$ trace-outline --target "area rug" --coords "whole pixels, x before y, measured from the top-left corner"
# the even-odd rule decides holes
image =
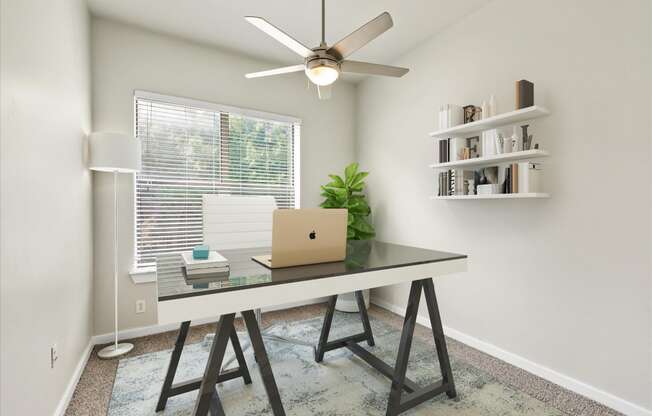
[[[327,352],[322,364],[315,363],[311,348],[270,341],[266,341],[266,346],[287,415],[308,416],[330,416],[339,415],[366,416],[385,414],[391,382],[346,349]],[[452,356],[451,361],[458,397],[454,400],[443,394],[404,413],[405,415],[482,416],[534,415],[539,416],[564,415],[560,411],[514,388],[499,382],[488,374]],[[120,360],[118,367],[108,412],[109,416],[191,415],[197,391],[170,398],[164,411],[156,414],[155,407],[171,352],[167,350]],[[241,378],[218,385],[218,391],[227,415],[251,416],[272,414],[257,366],[249,349],[245,353],[253,383],[245,386]],[[440,373],[435,351],[431,345],[414,337],[407,376],[423,386],[440,379]],[[401,331],[382,321],[370,318],[376,343],[375,347],[364,346],[389,364],[394,365]],[[210,346],[205,342],[185,346],[181,359],[175,382],[202,376]],[[317,342],[323,318],[315,318],[273,327],[273,333],[312,342]],[[336,312],[331,331],[331,339],[362,332],[362,325],[358,315]],[[249,341],[246,335],[241,335],[241,342]]]

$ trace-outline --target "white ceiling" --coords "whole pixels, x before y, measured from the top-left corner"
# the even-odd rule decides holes
[[[246,14],[263,17],[309,47],[318,46],[321,34],[321,1],[315,0],[87,0],[93,14],[129,23],[149,29],[216,46],[282,64],[301,64],[301,58],[242,19]],[[326,41],[330,45],[386,10],[393,16],[394,27],[351,56],[352,59],[388,64],[426,39],[490,1],[485,0],[326,0]]]

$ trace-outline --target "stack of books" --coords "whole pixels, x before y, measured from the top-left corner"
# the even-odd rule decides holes
[[[186,252],[182,253],[183,262],[186,269],[186,274],[189,278],[194,277],[204,277],[208,274],[229,274],[230,268],[228,260],[216,251],[210,251],[207,259],[193,259],[193,252]]]
[[[451,169],[439,173],[439,178],[438,191],[437,196],[446,196],[463,195],[467,193],[469,180],[473,180],[473,171],[458,169]]]

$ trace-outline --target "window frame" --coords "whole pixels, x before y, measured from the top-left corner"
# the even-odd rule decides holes
[[[137,139],[137,99],[149,99],[174,104],[201,108],[209,111],[229,113],[264,120],[288,123],[293,124],[294,131],[292,136],[293,156],[294,209],[300,208],[301,195],[300,191],[301,185],[301,145],[301,132],[302,120],[296,117],[252,109],[248,109],[206,101],[183,97],[162,94],[143,90],[133,90],[133,107],[132,114],[133,134]],[[153,272],[155,265],[138,265],[138,234],[137,230],[138,212],[138,199],[137,174],[133,174],[132,178],[133,194],[133,248],[132,274]]]

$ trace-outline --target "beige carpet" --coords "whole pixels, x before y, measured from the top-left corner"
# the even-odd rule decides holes
[[[479,369],[498,383],[485,390],[488,394],[501,394],[500,391],[489,391],[504,388],[531,398],[531,402],[551,411],[557,410],[562,414],[587,416],[608,415],[618,415],[618,413],[581,396],[571,392],[455,341],[449,339],[449,351],[454,360],[462,365]],[[108,361],[99,360],[94,353],[82,376],[66,414],[71,415],[107,415],[118,364],[118,360]],[[324,305],[313,305],[277,312],[265,313],[264,318],[264,326],[277,322],[294,322],[322,316],[325,309]],[[128,357],[137,357],[149,353],[163,351],[172,348],[176,335],[174,331],[133,340],[135,347]],[[370,309],[370,316],[375,320],[398,329],[402,323],[402,318],[373,305]],[[214,331],[214,324],[192,327],[186,344],[194,344],[200,342],[206,334]],[[415,334],[420,342],[432,346],[432,337],[429,329],[418,325]],[[460,407],[455,414],[465,414]]]

